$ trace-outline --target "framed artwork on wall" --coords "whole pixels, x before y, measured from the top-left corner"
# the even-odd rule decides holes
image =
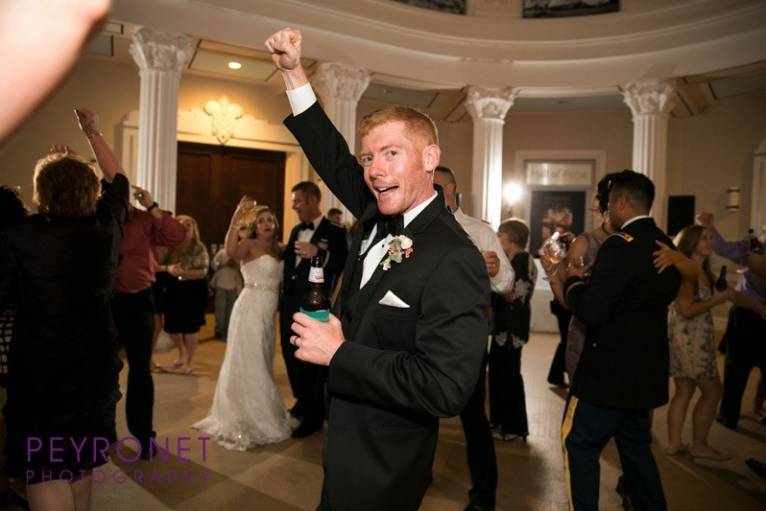
[[[467,0],[394,0],[402,3],[418,7],[442,12],[452,14],[466,14]]]
[[[591,219],[587,209],[594,185],[595,160],[525,160],[524,165],[526,187],[529,191],[526,211],[530,229],[530,253],[537,256],[540,247],[554,232],[580,234],[589,228]]]
[[[586,191],[559,191],[537,190],[531,192],[530,211],[530,254],[537,256],[540,247],[554,232],[579,234],[585,230],[585,212]]]
[[[523,0],[523,18],[544,18],[577,16],[609,13],[619,11],[620,5],[620,0]]]

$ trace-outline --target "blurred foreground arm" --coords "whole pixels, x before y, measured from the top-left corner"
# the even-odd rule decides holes
[[[84,46],[108,15],[110,0],[28,0],[20,1],[8,0],[0,2],[0,63],[7,71],[0,83],[0,97],[4,98],[4,108],[0,109],[0,141],[8,135],[48,97],[55,87],[76,62]]]

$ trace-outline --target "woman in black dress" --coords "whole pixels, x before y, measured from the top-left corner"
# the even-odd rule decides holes
[[[19,225],[0,231],[0,309],[12,301],[16,303],[17,313],[9,359],[8,398],[4,411],[8,429],[6,447],[6,474],[25,481],[32,510],[88,509],[91,489],[91,470],[107,462],[108,447],[115,439],[115,406],[120,397],[118,376],[121,365],[117,352],[116,334],[110,307],[121,240],[121,231],[128,209],[129,184],[117,160],[99,133],[95,114],[78,110],[78,119],[103,172],[101,184],[93,168],[87,161],[64,148],[56,150],[38,162],[34,175],[35,199],[40,213],[28,217]]]
[[[183,374],[191,374],[193,354],[198,340],[198,332],[205,323],[205,313],[208,296],[208,287],[206,277],[209,264],[209,256],[205,245],[201,242],[197,222],[189,215],[177,215],[177,220],[186,228],[186,240],[182,245],[170,249],[163,264],[170,277],[167,281],[164,326],[165,330],[182,350],[181,364],[174,369]]]
[[[494,322],[492,340],[489,357],[489,384],[490,422],[497,427],[492,436],[499,440],[510,441],[520,437],[525,441],[528,434],[528,425],[525,401],[524,385],[520,369],[522,349],[529,337],[531,313],[530,304],[537,277],[536,266],[526,247],[529,236],[529,228],[523,220],[513,218],[503,221],[498,228],[498,237],[515,273],[513,289],[504,295],[492,294],[492,304],[494,315]]]

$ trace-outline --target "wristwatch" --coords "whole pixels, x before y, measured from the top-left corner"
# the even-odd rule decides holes
[[[147,208],[147,212],[151,212],[152,210],[153,209],[158,207],[158,203],[155,201]]]

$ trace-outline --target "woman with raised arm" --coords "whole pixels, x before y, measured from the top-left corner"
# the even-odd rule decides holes
[[[108,445],[116,440],[115,407],[120,397],[118,375],[122,364],[118,358],[117,337],[110,307],[124,223],[128,208],[129,184],[120,164],[98,130],[97,119],[92,112],[77,110],[77,118],[103,173],[101,184],[91,163],[66,148],[58,148],[37,162],[34,174],[34,197],[39,213],[25,218],[20,224],[3,230],[0,234],[0,310],[12,297],[17,305],[8,376],[8,400],[4,410],[8,429],[6,447],[6,474],[26,481],[31,510],[85,510],[89,508],[92,483],[91,470],[108,462]]]
[[[225,246],[228,255],[240,263],[245,284],[233,307],[230,320],[225,355],[221,368],[211,409],[207,417],[192,426],[210,435],[226,449],[246,450],[256,446],[279,442],[290,437],[291,431],[290,419],[274,380],[273,361],[275,346],[275,316],[282,273],[282,248],[278,241],[278,221],[273,211],[265,206],[254,207],[252,198],[243,197],[233,215],[226,235]]]

